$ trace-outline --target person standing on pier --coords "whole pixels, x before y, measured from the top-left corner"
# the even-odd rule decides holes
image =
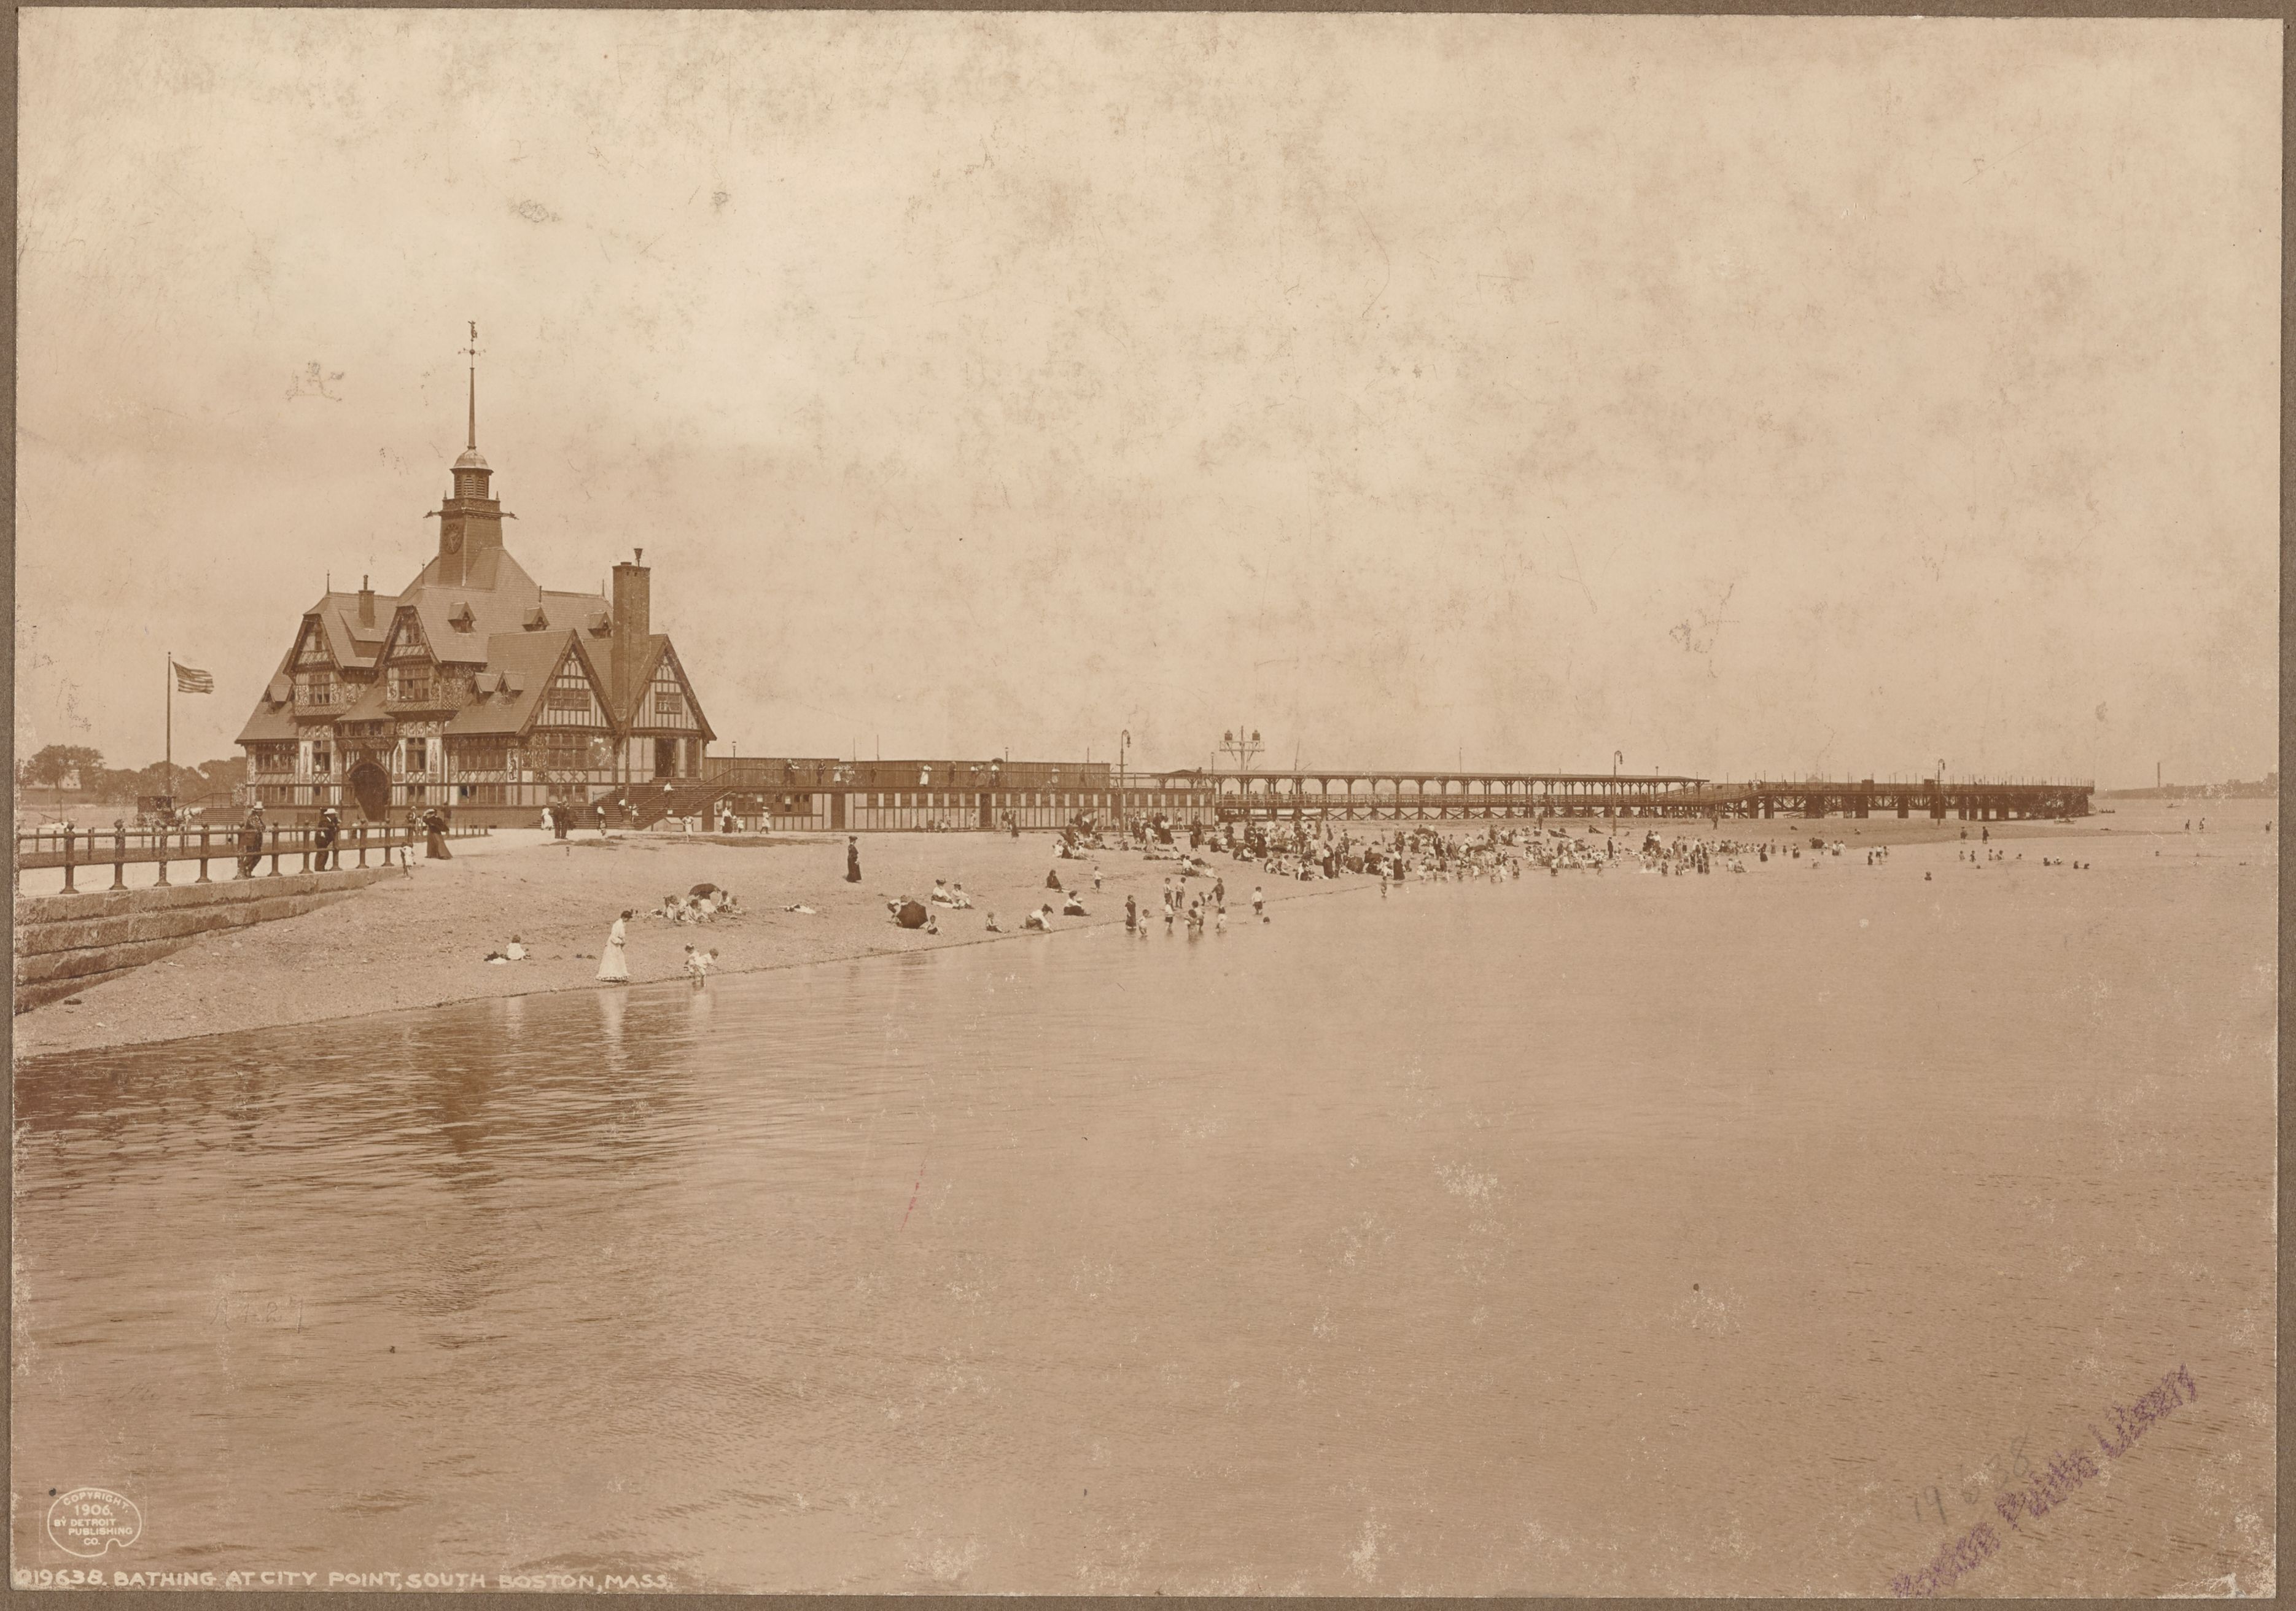
[[[322,812],[315,838],[316,853],[314,865],[316,871],[328,871],[340,865],[336,846],[339,839],[340,824],[339,812],[330,806]]]
[[[239,872],[242,877],[251,877],[259,864],[266,828],[263,807],[259,800],[251,806],[240,831]]]
[[[862,872],[857,836],[849,835],[847,852],[847,870],[845,875],[845,881],[855,883],[862,881]]]
[[[422,821],[426,835],[426,858],[430,859],[453,859],[447,840],[447,821],[439,808],[434,806],[424,814]]]

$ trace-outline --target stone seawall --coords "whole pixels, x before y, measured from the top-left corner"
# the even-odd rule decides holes
[[[134,889],[18,898],[15,904],[14,1012],[20,1014],[131,971],[188,945],[203,934],[291,917],[336,902],[395,871],[378,867]]]

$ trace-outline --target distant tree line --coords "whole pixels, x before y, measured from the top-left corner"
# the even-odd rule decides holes
[[[159,762],[137,770],[105,767],[101,751],[89,747],[51,744],[18,764],[18,783],[27,789],[70,792],[78,798],[127,806],[140,797],[171,794],[185,803],[211,796],[227,796],[245,780],[245,757],[213,760],[195,765],[176,765],[171,781],[168,766]]]
[[[2221,782],[2167,784],[2156,787],[2098,790],[2099,798],[2136,799],[2242,798],[2274,798],[2280,793],[2276,769],[2259,781],[2229,781]]]

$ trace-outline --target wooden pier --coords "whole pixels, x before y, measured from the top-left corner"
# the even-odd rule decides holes
[[[2071,781],[1810,780],[1720,782],[1692,776],[1340,768],[1117,773],[1106,764],[948,760],[849,761],[772,757],[711,758],[700,782],[627,790],[634,812],[614,817],[616,826],[646,827],[666,816],[699,818],[711,830],[729,815],[745,830],[837,832],[1059,829],[1088,817],[1104,823],[1149,819],[1182,826],[1243,820],[1454,821],[1494,818],[1755,818],[1895,815],[1991,821],[2088,815],[2093,784]]]
[[[2094,784],[2070,781],[1813,780],[1726,782],[1679,775],[1627,775],[1317,769],[1206,774],[1217,814],[1224,819],[1452,820],[1503,817],[1754,818],[1895,815],[1989,821],[2087,816]]]

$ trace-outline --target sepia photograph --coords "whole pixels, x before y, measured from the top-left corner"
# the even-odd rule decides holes
[[[2276,1595],[2283,26],[2276,20],[1251,13],[70,8],[17,13],[9,1581],[16,1591],[1328,1597],[2258,1598]]]

